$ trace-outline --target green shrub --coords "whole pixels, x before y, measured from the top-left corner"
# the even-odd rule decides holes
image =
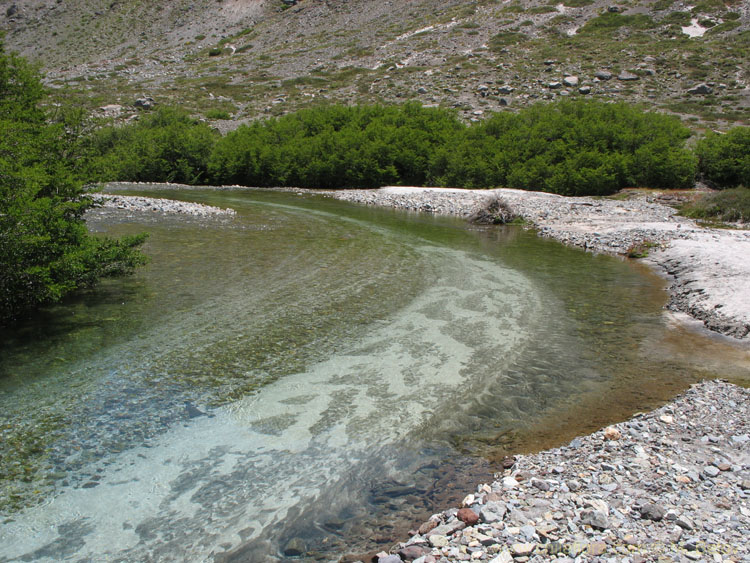
[[[453,133],[463,128],[455,113],[435,108],[424,108],[418,103],[408,103],[402,106],[368,106],[350,107],[335,105],[307,109],[277,118],[242,126],[219,141],[210,159],[208,169],[211,180],[220,183],[236,183],[255,186],[277,186],[281,185],[316,188],[355,187],[373,187],[393,183],[421,185],[425,182],[430,155],[439,146],[444,145]]]
[[[164,106],[149,114],[144,114],[138,122],[128,125],[102,128],[93,134],[89,140],[90,161],[88,171],[90,179],[100,181],[150,181],[194,184],[204,177],[208,159],[218,136],[208,125],[192,118],[183,110]]]
[[[658,0],[653,4],[652,5],[652,9],[658,11],[665,10],[669,8],[674,4],[674,0]]]
[[[681,26],[685,26],[690,24],[692,16],[689,12],[677,11],[670,13],[662,19],[662,24],[676,24]]]
[[[501,186],[546,191],[568,195],[606,195],[628,186],[644,186],[658,188],[687,188],[692,186],[696,167],[695,157],[683,146],[691,132],[676,118],[656,113],[648,113],[628,104],[611,104],[589,101],[564,101],[553,104],[537,104],[513,114],[507,112],[495,114],[487,120],[468,128],[448,145],[437,151],[431,162],[431,181],[443,185],[479,187]]]
[[[227,110],[217,109],[219,108],[214,108],[206,111],[205,116],[207,119],[216,120],[227,120],[231,119],[231,114]]]
[[[94,285],[100,278],[129,272],[145,260],[135,248],[144,241],[144,236],[130,237],[117,240],[90,235],[82,218],[93,202],[86,195],[75,173],[79,147],[77,140],[81,122],[64,112],[60,115],[64,121],[51,122],[38,105],[47,97],[38,74],[25,60],[13,54],[6,54],[0,41],[0,138],[0,326],[8,324],[29,311],[46,304],[58,301],[74,290]]]
[[[699,161],[699,173],[704,181],[717,188],[727,188],[741,186],[750,186],[750,127],[736,127],[729,130],[726,134],[710,133],[697,144],[696,151]]]
[[[652,29],[658,24],[649,16],[644,14],[626,15],[614,12],[606,12],[596,17],[591,19],[579,30],[579,34],[589,34],[608,33],[622,27],[626,27],[637,30]]]
[[[750,189],[741,187],[724,190],[716,193],[706,194],[694,202],[682,207],[681,214],[694,218],[732,222],[750,222]]]
[[[711,36],[717,34],[722,33],[736,29],[741,26],[741,21],[727,21],[720,24],[714,26],[707,30],[706,34]]]
[[[490,38],[489,44],[490,50],[497,51],[505,47],[526,41],[529,38],[524,34],[519,32],[507,31],[501,31]]]
[[[548,5],[541,5],[543,6],[538,6],[530,8],[526,11],[529,14],[540,14],[553,13],[558,11],[554,6]]]

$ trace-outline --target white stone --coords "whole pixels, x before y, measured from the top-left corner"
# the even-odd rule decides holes
[[[432,547],[447,547],[449,542],[446,536],[436,534],[429,537],[429,541]]]
[[[515,488],[520,484],[517,480],[512,477],[507,476],[509,477],[504,477],[502,480],[503,487],[506,489],[511,489]]]
[[[512,554],[507,550],[505,550],[488,562],[490,563],[512,563],[513,559]]]

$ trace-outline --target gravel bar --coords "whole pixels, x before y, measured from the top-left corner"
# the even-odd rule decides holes
[[[561,562],[603,561],[640,563],[647,561],[750,561],[750,390],[718,380],[697,384],[667,405],[584,437],[577,437],[565,446],[531,455],[506,458],[504,471],[495,475],[495,482],[480,485],[456,507],[435,515],[413,532],[409,540],[375,556],[377,563],[483,561],[496,563],[557,561]]]
[[[168,199],[137,196],[101,194],[91,194],[92,199],[103,208],[121,210],[133,212],[144,212],[178,214],[202,217],[231,216],[236,214],[235,210],[229,208],[225,209],[202,204]]]

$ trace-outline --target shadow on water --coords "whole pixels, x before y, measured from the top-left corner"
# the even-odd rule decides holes
[[[0,559],[60,557],[167,560],[177,558],[224,561],[335,560],[343,553],[368,554],[390,546],[434,512],[457,503],[476,483],[490,481],[495,461],[508,454],[547,448],[660,404],[702,378],[721,376],[747,383],[750,370],[749,350],[671,323],[661,310],[665,300],[663,281],[636,263],[566,248],[516,227],[471,227],[460,220],[354,206],[315,196],[263,191],[151,190],[146,194],[237,208],[235,220],[212,220],[102,212],[90,219],[92,229],[120,235],[149,229],[151,264],[132,278],[112,281],[45,312],[3,338],[0,372],[3,488]]]

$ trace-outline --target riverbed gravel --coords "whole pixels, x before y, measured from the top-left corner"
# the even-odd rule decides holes
[[[496,474],[493,482],[480,485],[457,507],[435,514],[412,532],[411,538],[376,556],[377,563],[483,561],[494,563],[557,561],[561,562],[604,561],[640,562],[651,561],[750,561],[750,390],[718,380],[697,384],[664,407],[577,439],[564,446],[531,455],[505,459],[505,470]]]
[[[231,216],[236,214],[235,210],[228,208],[221,208],[198,203],[180,201],[170,199],[123,195],[97,194],[92,194],[92,199],[100,206],[106,209],[114,209],[127,212],[180,214],[199,217]]]
[[[658,201],[654,195],[645,195],[621,200],[585,197],[567,197],[546,193],[507,189],[485,190],[463,190],[434,188],[386,187],[375,190],[354,190],[323,192],[338,199],[364,204],[385,206],[414,211],[470,217],[498,198],[541,235],[593,252],[627,256],[647,256],[646,261],[670,279],[668,308],[702,321],[706,328],[739,339],[748,338],[750,330],[750,231],[738,229],[711,229],[700,226],[694,221],[677,215],[675,209]]]

